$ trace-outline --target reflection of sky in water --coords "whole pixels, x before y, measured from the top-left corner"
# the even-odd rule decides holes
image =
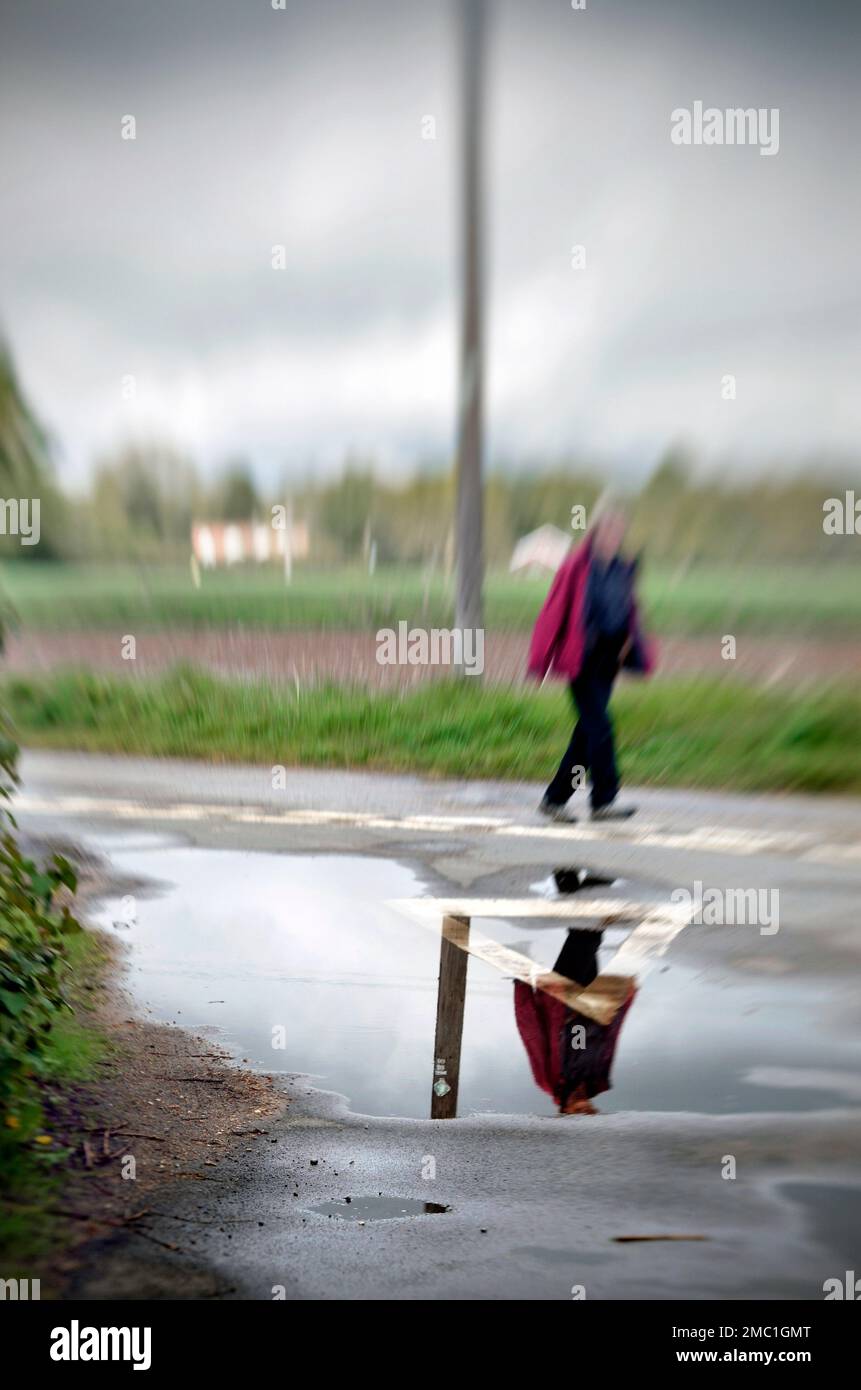
[[[427,1117],[432,1073],[439,940],[432,932],[383,906],[385,899],[421,895],[423,885],[409,869],[389,860],[348,856],[298,856],[185,848],[130,848],[127,841],[111,856],[119,871],[170,886],[162,895],[137,898],[137,921],[121,938],[132,946],[130,985],[138,1003],[189,1028],[217,1025],[231,1051],[263,1070],[309,1072],[319,1086],[346,1094],[354,1111]],[[650,974],[623,1027],[613,1072],[614,1090],[598,1099],[599,1108],[718,1111],[818,1108],[844,1103],[823,1089],[745,1084],[744,1075],[754,1067],[844,1072],[858,1063],[845,1038],[830,1038],[813,989],[802,982],[717,982],[676,967]],[[473,957],[469,963],[459,1111],[554,1114],[552,1102],[534,1084],[514,1020],[512,983]],[[565,939],[565,927],[482,921],[479,929],[549,967]],[[618,928],[605,933],[600,964],[605,964],[626,933]],[[97,917],[100,925],[122,916],[119,899],[113,899]],[[271,1048],[272,1030],[281,1024],[287,1033],[284,1051]]]

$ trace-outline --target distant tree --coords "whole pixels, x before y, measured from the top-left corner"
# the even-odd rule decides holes
[[[552,472],[520,473],[509,481],[509,507],[511,534],[515,541],[543,524],[552,524],[567,532],[570,527],[572,506],[579,505],[585,507],[588,512],[601,490],[600,482],[582,469],[581,465],[571,463],[570,471],[556,468]]]
[[[328,534],[339,543],[344,555],[351,558],[357,556],[361,551],[368,521],[373,526],[375,487],[373,475],[370,469],[348,464],[342,478],[322,491],[319,500],[319,514],[323,525]]]
[[[635,506],[633,535],[636,542],[644,544],[651,556],[680,556],[690,549],[690,534],[684,519],[693,501],[691,479],[693,464],[687,452],[681,446],[673,446],[664,455],[641,491]]]
[[[169,444],[154,442],[127,445],[98,461],[86,513],[89,521],[88,544],[95,554],[127,554],[156,557],[166,548],[187,550],[192,516],[202,510],[201,488],[193,464]]]
[[[260,504],[249,465],[243,460],[234,460],[229,463],[217,493],[217,512],[220,519],[226,521],[248,521],[260,510]]]
[[[123,501],[126,512],[130,521],[151,531],[159,538],[163,538],[163,523],[160,491],[157,480],[152,473],[147,470],[143,461],[136,457],[132,457],[124,480]]]
[[[41,484],[47,471],[49,454],[47,438],[25,398],[19,383],[10,350],[5,343],[0,343],[0,481],[5,495],[27,495]]]
[[[379,543],[381,556],[409,563],[420,563],[440,560],[451,523],[454,493],[454,478],[449,470],[425,468],[407,483],[394,487],[384,487],[377,483],[374,491],[372,527],[374,538]]]
[[[29,499],[31,504],[38,500],[40,511],[40,542],[31,546],[20,544],[17,536],[0,537],[3,553],[33,559],[53,558],[61,548],[65,513],[65,503],[51,475],[50,445],[47,434],[30,407],[19,381],[9,346],[0,339],[0,492],[4,498]]]
[[[693,467],[693,462],[689,453],[681,446],[676,445],[670,448],[662,457],[645,486],[642,493],[643,499],[676,497],[686,490],[689,484]]]

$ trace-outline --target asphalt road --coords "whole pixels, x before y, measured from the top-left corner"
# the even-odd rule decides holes
[[[244,1057],[255,1044],[253,1010],[289,988],[296,1019],[315,989],[325,1004],[328,1092],[297,1076],[289,1042],[280,1067],[293,1100],[285,1120],[228,1171],[216,1204],[185,1188],[174,1206],[201,1224],[193,1256],[138,1255],[132,1289],[127,1265],[110,1246],[78,1291],[95,1298],[131,1293],[286,1298],[569,1299],[574,1287],[588,1298],[821,1298],[823,1281],[861,1265],[857,1063],[861,1049],[857,907],[861,870],[861,804],[854,801],[629,790],[638,817],[620,826],[547,826],[535,813],[539,787],[288,770],[283,789],[273,789],[271,769],[27,752],[17,814],[25,827],[98,849],[159,883],[148,937],[145,906],[132,956],[140,1002],[191,1027],[219,1022],[194,981],[242,979],[243,1014],[229,1017],[221,1035]],[[373,913],[374,876],[406,874],[418,895],[524,899],[556,866],[584,865],[618,880],[602,893],[653,905],[681,889],[757,890],[778,913],[769,926],[690,925],[680,932],[644,977],[616,1056],[613,1089],[597,1116],[555,1117],[525,1071],[510,1015],[510,984],[482,962],[470,962],[476,1025],[465,1035],[465,1053],[475,1059],[475,1093],[493,1098],[456,1121],[431,1121],[385,1102],[355,1106],[363,1068],[347,1065],[384,1036],[380,1013],[390,1012],[391,1095],[410,1094],[412,1059],[427,1056],[427,1093],[431,1082],[434,941],[423,927]],[[294,880],[307,884],[266,942],[252,930],[267,896],[247,896],[247,962],[236,955],[237,917],[225,915],[231,881],[294,890]],[[444,1204],[446,1213],[360,1223],[313,1210],[323,1202],[379,1195]],[[489,936],[548,966],[565,928],[500,918],[481,925]],[[696,1241],[618,1243],[620,1235],[703,1236]],[[320,871],[319,907],[303,876],[316,864]],[[628,931],[617,928],[604,942],[617,947]],[[351,1033],[352,1009],[370,1009]],[[293,1034],[302,1055],[305,1024]]]

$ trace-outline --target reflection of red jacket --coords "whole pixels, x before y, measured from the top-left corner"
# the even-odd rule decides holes
[[[589,573],[591,562],[591,540],[587,538],[573,553],[566,557],[556,574],[535,625],[531,642],[528,663],[528,673],[542,680],[547,673],[570,681],[576,679],[582,667],[586,635],[586,609]],[[636,605],[634,603],[629,631],[630,646],[623,660],[624,667],[646,675],[654,668],[654,652],[641,634]]]
[[[610,1023],[604,1026],[571,1009],[562,1001],[542,990],[516,980],[514,986],[515,1020],[527,1053],[535,1082],[561,1107],[573,1096],[587,1100],[611,1088],[610,1073],[621,1027],[636,992],[633,986]],[[585,1028],[585,1047],[572,1048],[572,1029],[576,1024]]]

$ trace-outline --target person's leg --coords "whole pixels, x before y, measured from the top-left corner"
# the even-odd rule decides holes
[[[593,812],[611,803],[619,792],[612,723],[609,714],[609,703],[613,681],[612,675],[600,668],[586,668],[574,685],[574,695],[580,714],[580,724],[584,731],[585,761],[591,772],[591,805]]]
[[[570,798],[574,789],[572,784],[575,767],[586,766],[586,741],[582,720],[578,718],[573,730],[571,739],[555,775],[544,794],[543,802],[552,806],[563,806]],[[577,708],[573,683],[571,687],[572,698],[575,702],[575,712]]]
[[[570,929],[567,934],[566,939],[554,965],[553,970],[585,988],[593,982],[598,973],[598,952],[602,939],[602,931]]]

